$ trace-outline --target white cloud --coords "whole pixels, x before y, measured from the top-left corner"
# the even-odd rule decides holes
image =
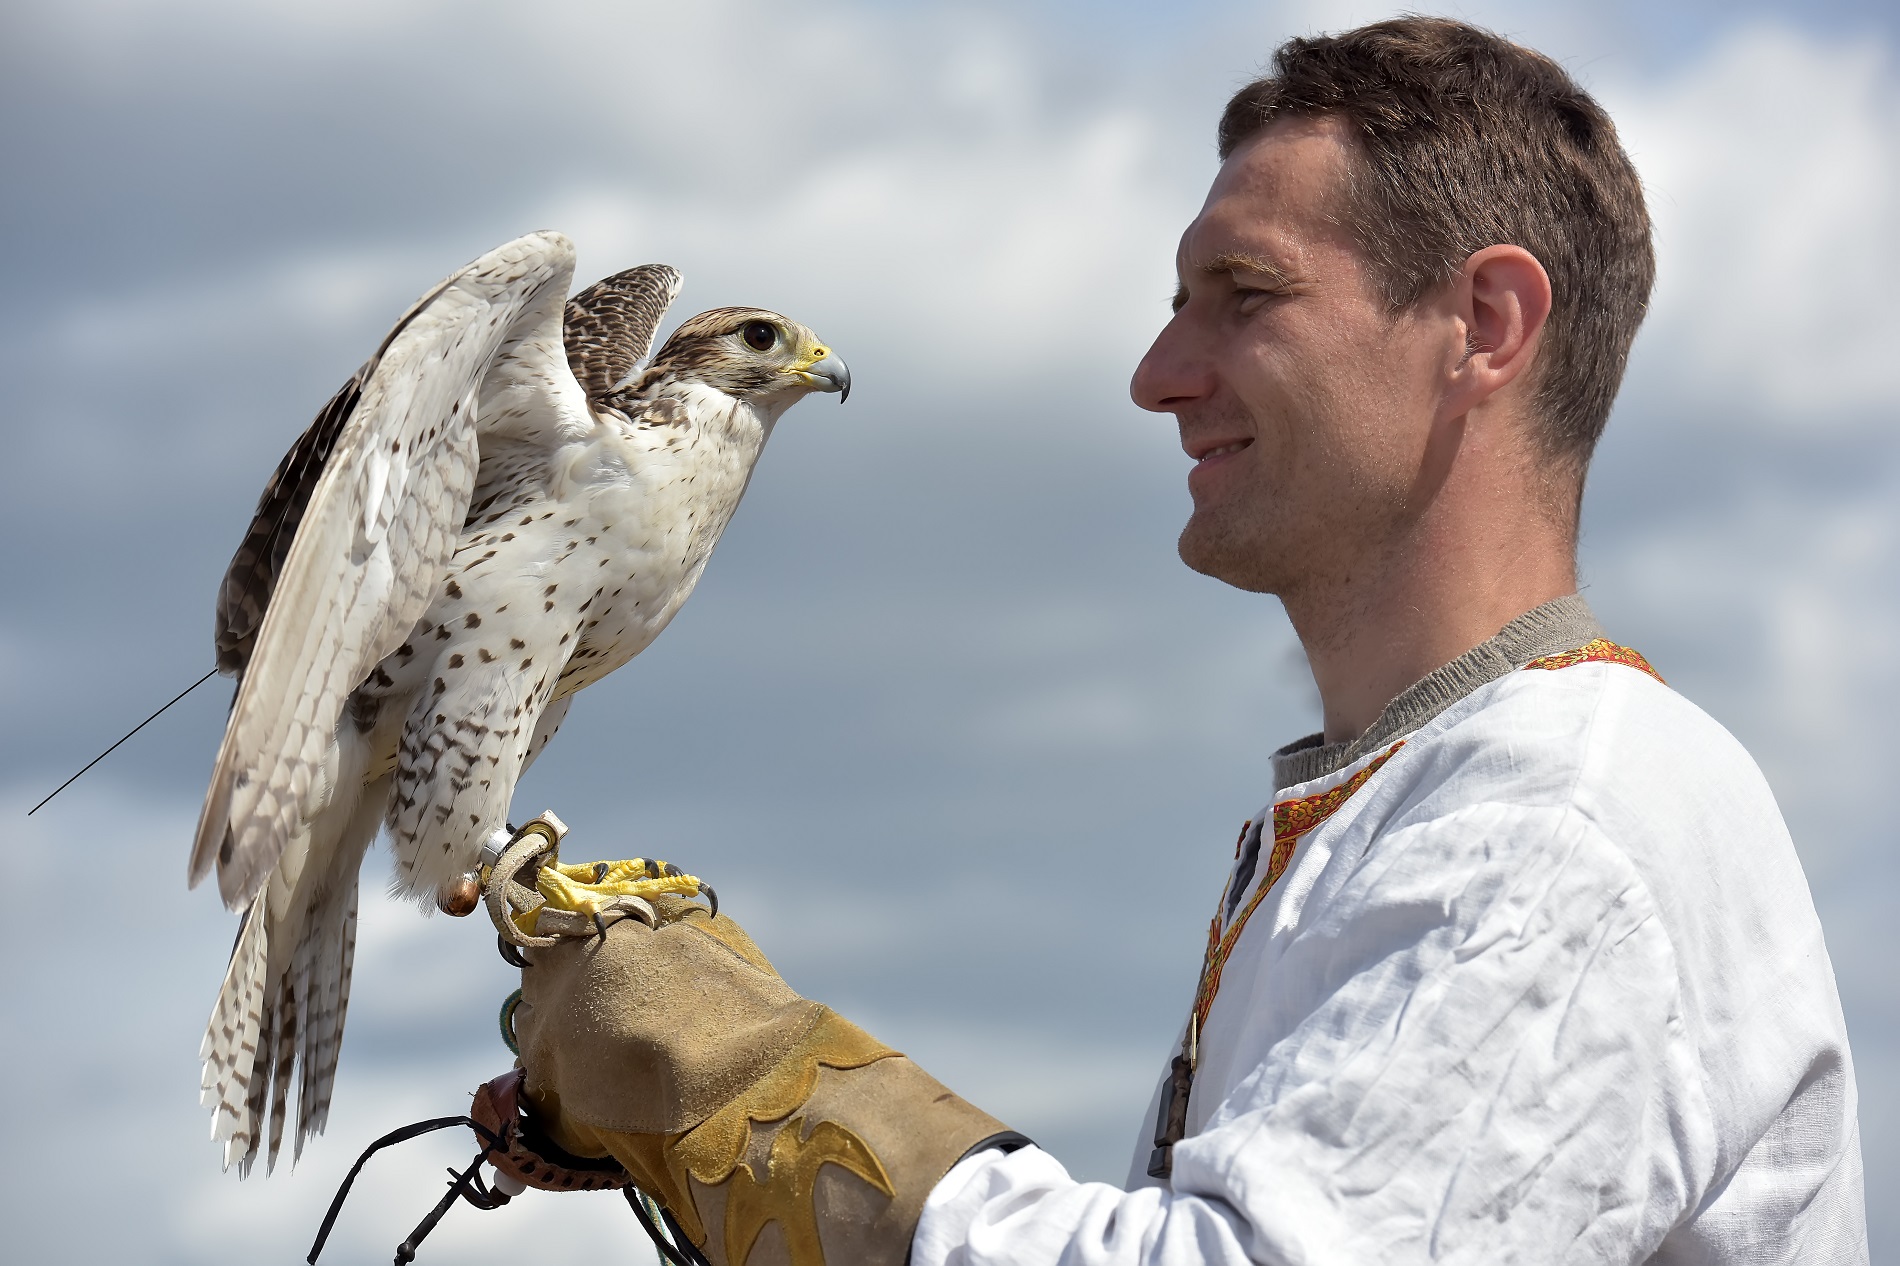
[[[144,288],[128,287],[108,296],[76,294],[47,320],[39,350],[74,364],[86,364],[106,348],[117,365],[144,368],[188,354],[212,358],[246,353],[269,344],[303,344],[314,338],[332,338],[354,328],[394,321],[410,300],[394,279],[407,276],[435,278],[462,262],[420,257],[424,252],[359,248],[273,259],[261,267],[236,269]],[[421,293],[428,283],[419,281],[414,288]]]
[[[1900,306],[1893,302],[1900,269],[1900,97],[1890,51],[1878,45],[1831,42],[1778,26],[1735,31],[1695,65],[1660,83],[1621,85],[1605,93],[1645,181],[1657,227],[1661,277],[1642,356],[1681,373],[1673,389],[1797,428],[1900,404]]]
[[[1005,137],[971,136],[954,127],[870,129],[771,188],[710,194],[688,176],[661,185],[599,181],[537,202],[532,218],[575,233],[594,272],[662,253],[687,264],[690,304],[730,301],[729,291],[788,295],[854,322],[923,374],[942,373],[951,384],[970,376],[1041,375],[1052,362],[1105,361],[1120,367],[1136,356],[1164,310],[1172,235],[1180,222],[1180,190],[1161,192],[1143,178],[1158,138],[1140,118],[1125,112],[1109,112],[1072,122],[1030,123]]]

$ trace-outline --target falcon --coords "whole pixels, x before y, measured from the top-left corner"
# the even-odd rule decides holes
[[[248,1174],[268,1125],[268,1168],[274,1167],[295,1089],[295,1156],[327,1120],[349,991],[361,861],[380,828],[389,833],[398,894],[447,909],[491,834],[504,827],[515,782],[556,733],[573,697],[651,644],[692,592],[780,415],[812,390],[848,395],[848,369],[807,327],[766,309],[723,307],[684,320],[643,368],[658,325],[682,283],[676,269],[650,264],[617,274],[567,300],[575,254],[565,235],[538,231],[484,255],[422,296],[290,449],[271,479],[219,591],[216,616],[217,666],[238,684],[189,860],[193,887],[215,869],[222,900],[244,917],[203,1045],[203,1102],[214,1110],[212,1135]]]

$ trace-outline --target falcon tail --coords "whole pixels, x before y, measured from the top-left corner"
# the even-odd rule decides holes
[[[260,896],[245,914],[222,987],[199,1052],[203,1062],[201,1105],[214,1108],[212,1139],[225,1142],[224,1166],[228,1169],[233,1159],[254,1154],[256,1133],[249,1091],[261,1027],[268,946],[266,898]]]
[[[299,1157],[306,1138],[322,1131],[327,1120],[347,1007],[356,934],[358,884],[353,867],[345,878],[310,905],[300,927],[284,927],[270,916],[268,889],[249,907],[202,1045],[201,1104],[214,1108],[212,1139],[224,1142],[224,1168],[235,1162],[247,1177],[268,1129],[267,1172],[274,1166],[290,1116],[292,1082],[296,1079],[294,1157]],[[271,945],[274,935],[296,934],[294,949]]]

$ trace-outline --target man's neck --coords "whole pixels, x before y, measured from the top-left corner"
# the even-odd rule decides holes
[[[1324,740],[1329,744],[1355,738],[1372,725],[1389,702],[1422,677],[1492,637],[1514,618],[1549,600],[1576,592],[1576,578],[1570,543],[1541,525],[1531,525],[1525,532],[1479,537],[1422,531],[1378,564],[1350,579],[1330,578],[1321,590],[1286,595],[1285,607],[1306,652],[1324,705]]]

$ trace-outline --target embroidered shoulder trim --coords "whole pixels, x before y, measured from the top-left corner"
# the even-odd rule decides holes
[[[1637,669],[1663,684],[1668,684],[1643,655],[1631,648],[1617,644],[1599,637],[1580,648],[1532,660],[1524,665],[1524,669],[1556,670],[1583,663],[1598,662],[1614,663]]]

